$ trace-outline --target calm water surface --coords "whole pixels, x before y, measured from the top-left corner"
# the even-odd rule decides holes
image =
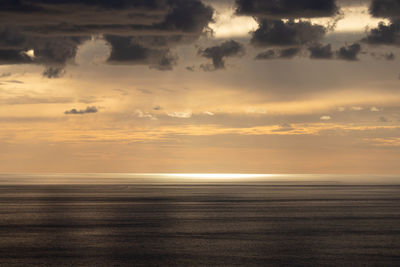
[[[247,266],[284,265],[318,266],[323,265],[400,266],[400,187],[396,177],[380,177],[288,176],[281,177],[217,178],[163,177],[159,175],[146,176],[102,175],[0,175],[0,266],[162,266],[243,265]]]

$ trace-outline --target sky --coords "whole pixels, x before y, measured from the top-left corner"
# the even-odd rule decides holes
[[[0,0],[0,173],[47,172],[224,173],[285,173],[400,174],[400,169],[400,0],[214,0],[80,0]]]

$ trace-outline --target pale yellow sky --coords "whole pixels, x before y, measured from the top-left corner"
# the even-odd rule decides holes
[[[364,5],[351,5],[353,6],[342,7],[341,14],[334,18],[317,18],[309,20],[313,23],[316,23],[324,25],[331,25],[336,24],[333,32],[342,33],[363,32],[368,28],[374,28],[381,22],[387,23],[388,19],[374,18],[368,13],[368,6]],[[236,16],[234,7],[230,5],[215,5],[216,11],[215,22],[211,23],[210,27],[214,32],[216,38],[222,38],[243,37],[248,36],[248,33],[257,29],[257,22],[253,17],[245,16]]]

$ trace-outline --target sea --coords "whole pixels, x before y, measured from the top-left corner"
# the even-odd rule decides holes
[[[0,266],[400,266],[400,176],[370,175],[298,175],[244,174],[93,174],[0,174]]]

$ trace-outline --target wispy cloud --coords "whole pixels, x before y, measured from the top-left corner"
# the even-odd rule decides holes
[[[135,115],[140,118],[146,118],[152,120],[158,120],[156,119],[158,118],[153,115],[147,112],[143,112],[142,110],[138,109],[135,110]]]
[[[327,115],[323,115],[325,116],[321,116],[320,119],[325,121],[330,120],[331,120],[331,116]]]
[[[168,113],[166,114],[170,117],[179,118],[187,119],[192,117],[192,111],[190,110],[186,111],[177,111]]]

